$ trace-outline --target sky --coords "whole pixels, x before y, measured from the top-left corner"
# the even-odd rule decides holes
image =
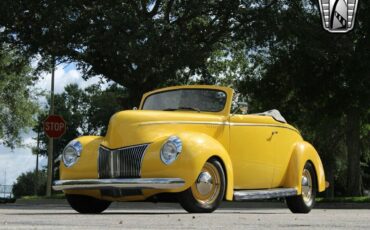
[[[11,185],[15,182],[17,177],[21,174],[35,169],[36,165],[36,156],[31,154],[31,148],[29,147],[10,149],[0,145],[0,185],[5,185],[3,184]],[[99,82],[99,77],[92,78],[86,81],[82,79],[82,75],[76,68],[75,64],[62,64],[58,65],[55,72],[55,93],[62,93],[66,85],[74,83],[78,84],[81,88],[85,88],[88,86]],[[42,74],[35,87],[41,89],[46,90],[50,92],[51,84],[51,73],[46,73]],[[36,140],[37,134],[31,131],[22,134],[23,144],[29,146],[36,146]],[[40,158],[39,163],[39,168],[45,167],[47,163],[47,158]],[[45,98],[39,98],[39,104],[45,104],[46,100]]]

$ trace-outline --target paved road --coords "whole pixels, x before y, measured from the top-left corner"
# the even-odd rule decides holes
[[[222,229],[278,229],[282,228],[299,229],[370,229],[370,209],[330,209],[320,208],[314,209],[310,214],[293,214],[282,204],[257,204],[239,203],[235,204],[229,203],[225,203],[215,212],[211,214],[189,214],[183,211],[178,204],[126,203],[115,203],[107,210],[103,214],[95,215],[79,215],[63,202],[50,203],[43,204],[33,203],[14,204],[0,205],[0,229],[104,229]]]

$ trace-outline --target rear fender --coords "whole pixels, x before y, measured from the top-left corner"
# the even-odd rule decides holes
[[[294,148],[289,164],[288,168],[283,185],[285,187],[296,188],[299,194],[301,194],[301,178],[303,171],[304,167],[307,162],[311,162],[313,165],[316,173],[316,177],[318,189],[319,193],[325,190],[325,176],[323,166],[320,158],[317,152],[312,145],[304,141],[300,141],[295,144]]]

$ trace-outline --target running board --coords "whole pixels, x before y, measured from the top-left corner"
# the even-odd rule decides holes
[[[278,189],[274,189],[254,190],[238,190],[234,191],[234,200],[237,201],[242,201],[260,199],[265,199],[281,197],[293,196],[297,195],[297,190],[294,188],[276,188]]]

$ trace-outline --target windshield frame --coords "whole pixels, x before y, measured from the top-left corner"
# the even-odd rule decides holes
[[[224,93],[225,93],[226,97],[225,102],[223,109],[217,112],[203,111],[200,112],[203,113],[213,114],[224,115],[229,115],[230,113],[231,104],[231,100],[233,93],[233,89],[227,87],[208,85],[187,85],[185,86],[180,86],[168,87],[148,92],[143,95],[140,105],[139,110],[143,110],[143,106],[147,98],[155,94],[161,93],[169,91],[180,90],[211,90],[220,91]],[[197,111],[187,110],[177,110],[175,111],[185,112],[183,111],[190,112],[196,112],[197,114]],[[147,111],[151,111],[149,110],[144,110]],[[162,111],[160,110],[155,110],[158,111]]]

